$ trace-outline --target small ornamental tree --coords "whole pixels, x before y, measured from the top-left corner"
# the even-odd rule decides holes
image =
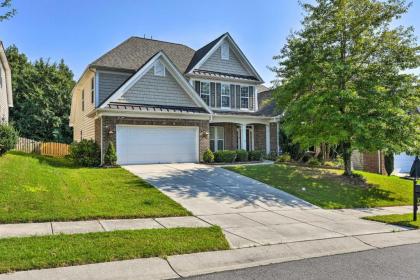
[[[272,69],[277,74],[279,86],[275,92],[277,103],[284,113],[283,127],[287,135],[304,148],[321,145],[323,143],[338,145],[344,160],[344,175],[352,175],[351,164],[351,154],[353,150],[370,151],[378,150],[399,152],[412,150],[420,144],[420,114],[415,113],[420,103],[420,95],[418,77],[405,70],[420,67],[419,47],[412,27],[395,27],[394,21],[407,12],[411,5],[404,0],[315,0],[313,4],[301,4],[306,13],[302,22],[302,29],[290,35],[280,55],[273,57],[279,64]]]
[[[8,151],[15,148],[19,136],[17,131],[14,128],[14,127],[8,124],[1,124],[0,122],[0,157]]]
[[[115,149],[113,142],[110,142],[108,146],[107,150],[104,156],[104,164],[107,166],[115,166],[117,161],[117,157]]]

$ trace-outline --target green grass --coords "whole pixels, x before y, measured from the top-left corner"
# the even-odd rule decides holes
[[[364,172],[356,172],[364,177],[371,186],[371,187],[353,185],[342,177],[342,170],[312,168],[296,166],[291,166],[283,164],[274,164],[272,165],[257,165],[229,167],[225,168],[255,179],[280,189],[321,207],[330,209],[339,208],[352,208],[409,205],[412,203],[412,182],[393,176],[386,176]]]
[[[413,220],[413,214],[395,214],[391,215],[375,216],[368,217],[364,217],[364,219],[374,221],[390,224],[402,226],[418,229],[420,228],[420,220],[414,221]]]
[[[176,254],[184,254],[198,252],[230,249],[228,244],[219,226],[208,228],[185,228],[163,229],[152,229],[128,231],[120,231],[69,235],[0,239],[0,273],[22,270],[48,268],[95,263],[140,258],[154,257],[158,256],[163,257]]]
[[[79,168],[73,165],[67,160],[22,153],[18,152],[10,152],[0,158],[0,223],[36,222],[49,221],[84,220],[102,218],[131,218],[177,216],[191,215],[188,211],[152,186],[121,168]]]

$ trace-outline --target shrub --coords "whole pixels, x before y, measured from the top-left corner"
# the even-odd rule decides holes
[[[249,160],[252,161],[259,161],[263,160],[264,152],[260,150],[253,150],[255,151],[250,151],[249,154]]]
[[[266,157],[268,160],[275,161],[277,160],[278,154],[276,151],[271,151]]]
[[[12,126],[8,124],[0,124],[0,156],[4,154],[8,151],[15,148],[16,144],[18,140],[18,133],[13,126]]]
[[[321,163],[317,158],[313,157],[311,158],[307,161],[308,166],[309,165],[312,166],[320,166],[321,164]]]
[[[214,154],[214,160],[217,162],[232,163],[235,161],[237,156],[236,151],[226,150],[222,151],[216,151]]]
[[[101,161],[100,160],[100,150],[98,145],[92,140],[88,140],[84,139],[79,142],[73,142],[70,146],[70,157],[77,165],[89,167],[99,166]]]
[[[215,157],[214,156],[213,152],[209,149],[208,149],[204,152],[203,157],[203,161],[206,163],[210,163],[214,162]]]
[[[110,142],[108,146],[107,150],[104,156],[104,164],[108,166],[115,166],[117,161],[117,157],[115,149],[113,142]]]
[[[291,161],[291,157],[289,153],[284,153],[280,155],[279,155],[276,160],[276,162],[289,162]]]
[[[243,162],[248,161],[248,152],[245,150],[236,150],[236,156],[237,154],[236,161]]]

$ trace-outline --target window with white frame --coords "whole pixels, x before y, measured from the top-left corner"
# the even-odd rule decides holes
[[[224,108],[230,108],[230,98],[231,100],[230,91],[230,85],[226,84],[222,84],[221,87],[221,107]]]
[[[157,60],[154,65],[154,75],[157,76],[165,76],[165,67],[163,63],[159,60]]]
[[[220,150],[224,150],[224,128],[222,127],[214,126],[210,126],[210,147],[211,151],[215,152]]]
[[[243,109],[248,109],[249,107],[249,88],[247,87],[241,87],[240,96],[240,108]]]
[[[201,82],[200,85],[200,95],[201,97],[208,106],[210,103],[210,83],[208,82]]]
[[[225,60],[229,60],[229,47],[228,42],[227,44],[226,42],[221,45],[221,59]]]

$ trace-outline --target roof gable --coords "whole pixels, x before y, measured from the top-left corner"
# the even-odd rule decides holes
[[[205,103],[196,93],[192,87],[186,80],[177,68],[163,51],[160,51],[156,54],[142,67],[126,81],[112,94],[98,107],[105,108],[109,103],[114,102],[118,102],[126,93],[130,94],[130,90],[131,90],[137,85],[142,84],[142,78],[148,73],[153,70],[154,63],[159,60],[164,63],[167,72],[174,81],[170,82],[177,82],[178,88],[182,90],[181,94],[187,94],[192,102],[195,106],[204,108],[207,112],[211,113],[211,110]],[[166,86],[159,84],[155,86]],[[149,90],[146,94],[150,94]],[[145,81],[143,78],[143,82]]]

